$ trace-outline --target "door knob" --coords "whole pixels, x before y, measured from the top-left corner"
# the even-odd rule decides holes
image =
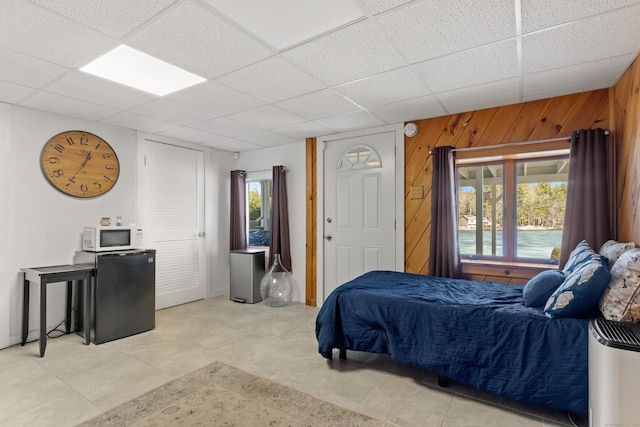
[[[332,237],[332,235],[331,234],[327,234],[326,236],[325,234],[325,239],[329,241],[331,241]]]
[[[331,223],[332,221],[332,219],[333,218],[329,217],[326,219],[327,223]]]

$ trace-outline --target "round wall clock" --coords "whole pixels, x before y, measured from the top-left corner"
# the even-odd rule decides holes
[[[109,191],[115,184],[119,176],[120,169],[118,157],[112,147],[103,139],[91,133],[82,131],[65,131],[50,138],[43,147],[40,160],[42,172],[46,178],[55,188],[64,193],[74,197],[85,198],[97,197]]]

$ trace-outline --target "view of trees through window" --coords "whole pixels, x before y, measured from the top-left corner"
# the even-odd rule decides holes
[[[567,193],[568,157],[550,159],[503,162],[491,164],[458,167],[458,183],[459,235],[460,251],[463,256],[474,256],[512,258],[528,258],[550,260],[557,259],[562,233]],[[513,220],[507,221],[508,212],[513,213]],[[513,191],[512,195],[505,194],[505,191]]]
[[[248,213],[248,244],[254,246],[269,246],[270,242],[270,223],[272,190],[272,182],[269,178],[268,180],[250,181],[247,184],[247,189],[248,201],[247,205]]]

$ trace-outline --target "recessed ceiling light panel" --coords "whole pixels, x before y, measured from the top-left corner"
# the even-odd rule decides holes
[[[206,79],[189,72],[125,45],[121,45],[79,69],[81,71],[113,81],[147,92],[160,96],[166,95],[196,84],[205,81]]]

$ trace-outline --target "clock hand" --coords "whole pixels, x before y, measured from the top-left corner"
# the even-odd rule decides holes
[[[87,163],[91,158],[91,156],[92,152],[89,152],[83,162],[80,167],[69,180],[70,182],[66,184],[66,187],[68,187],[73,181],[80,171],[84,168]]]

